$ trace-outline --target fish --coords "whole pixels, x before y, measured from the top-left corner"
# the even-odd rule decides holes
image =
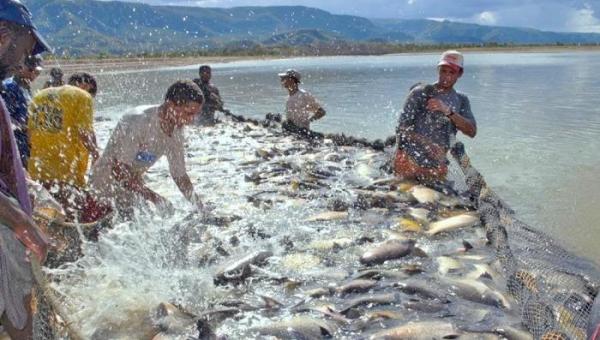
[[[493,330],[495,332],[503,336],[508,340],[532,340],[534,339],[532,334],[525,330],[509,326],[504,326],[506,327],[499,327]]]
[[[335,291],[335,289],[328,287],[320,287],[322,288],[317,288],[304,291],[303,293],[308,296],[314,298],[320,298],[320,297],[332,295]]]
[[[443,281],[451,286],[450,290],[460,297],[473,302],[494,306],[507,309],[510,309],[511,304],[505,296],[498,291],[492,289],[484,283],[470,279],[452,279],[444,278]]]
[[[251,264],[259,264],[265,261],[274,254],[270,251],[256,251],[238,260],[233,261],[223,266],[218,269],[213,280],[215,284],[224,284],[231,281],[239,281],[243,280],[251,274]]]
[[[336,331],[336,329],[334,325],[325,320],[301,316],[303,317],[295,317],[291,319],[277,322],[269,325],[251,329],[251,333],[257,333],[263,336],[272,336],[285,339],[321,339],[324,337],[332,338]]]
[[[401,326],[395,327],[374,334],[368,339],[375,340],[421,340],[444,339],[457,339],[462,334],[451,323],[442,321],[422,321],[420,322],[410,322]]]
[[[477,225],[480,221],[479,217],[472,214],[463,214],[461,215],[455,216],[431,223],[426,233],[431,236],[444,232],[452,231],[457,229],[471,227]]]
[[[327,221],[338,220],[343,220],[348,218],[348,212],[346,211],[329,211],[321,213],[314,215],[304,220],[307,222]]]
[[[341,295],[349,294],[350,293],[363,292],[367,291],[376,286],[378,282],[374,280],[356,279],[358,280],[354,280],[335,289],[336,292]]]
[[[457,271],[462,268],[463,268],[463,266],[460,262],[453,258],[446,256],[440,256],[436,258],[436,262],[438,263],[438,272],[442,275],[447,275],[448,273],[452,273]]]
[[[383,294],[378,294],[361,296],[357,298],[351,300],[343,306],[339,311],[340,313],[345,314],[350,310],[359,306],[367,304],[378,304],[376,305],[391,304],[400,301],[398,294],[394,293],[381,293]]]
[[[156,324],[162,332],[175,333],[185,333],[191,325],[195,323],[195,315],[183,311],[177,307],[169,303],[160,303],[155,312],[155,317],[157,320]]]
[[[448,302],[443,292],[435,290],[435,284],[424,280],[412,279],[399,282],[395,283],[394,286],[406,294],[417,295],[424,298],[429,299],[437,300],[441,302]]]
[[[447,304],[439,302],[432,300],[420,301],[422,300],[411,299],[403,304],[404,307],[408,309],[425,313],[438,313],[446,308]]]
[[[392,239],[381,243],[370,249],[361,256],[360,261],[363,265],[371,265],[384,263],[386,261],[400,258],[409,255],[415,246],[415,241],[411,239],[406,239],[402,240],[396,239]]]
[[[410,232],[421,232],[422,228],[421,224],[417,222],[412,219],[405,218],[401,218],[398,224],[398,229],[403,231]]]
[[[329,250],[337,248],[344,248],[349,246],[354,242],[348,238],[338,238],[336,239],[322,240],[320,239],[312,241],[308,246],[308,248],[318,250]]]
[[[412,187],[409,191],[416,201],[422,204],[430,204],[435,203],[442,198],[442,194],[430,188],[420,185]]]
[[[416,208],[413,207],[409,208],[409,215],[418,221],[425,222],[429,222],[429,210],[428,210],[424,208]]]

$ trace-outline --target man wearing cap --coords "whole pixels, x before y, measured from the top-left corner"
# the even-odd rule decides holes
[[[318,102],[313,95],[303,89],[298,88],[301,81],[301,74],[295,70],[290,69],[285,72],[278,74],[280,78],[282,86],[288,91],[289,96],[286,105],[286,116],[287,124],[291,126],[292,130],[295,128],[302,130],[309,130],[311,122],[320,119],[326,115],[326,112]]]
[[[197,84],[202,91],[204,98],[204,103],[201,114],[197,115],[195,123],[201,126],[210,126],[215,124],[215,111],[223,111],[223,103],[218,88],[211,83],[212,71],[211,67],[208,65],[203,65],[199,67],[199,78],[193,79],[193,82]]]
[[[85,177],[89,164],[89,156],[94,163],[99,157],[93,123],[93,99],[97,92],[97,83],[93,76],[84,72],[73,74],[69,79],[68,84],[60,87],[53,87],[42,90],[35,96],[29,108],[30,116],[28,125],[31,149],[31,154],[27,168],[32,179],[38,181],[55,196],[58,202],[62,204],[69,218],[73,219],[83,210],[84,194],[86,183]]]
[[[451,50],[443,53],[438,64],[438,81],[432,85],[419,84],[412,88],[405,102],[403,110],[400,116],[397,131],[397,149],[394,162],[394,172],[402,178],[428,181],[445,179],[448,172],[446,154],[458,131],[472,138],[476,135],[476,123],[472,113],[469,100],[467,96],[454,90],[454,86],[463,73],[463,56],[460,52]]]
[[[0,321],[12,339],[32,339],[31,289],[34,283],[30,263],[31,254],[41,263],[45,260],[48,242],[43,234],[35,225],[31,218],[32,208],[27,189],[25,176],[16,145],[10,117],[3,101],[0,97],[0,264],[0,276],[2,280],[0,287]],[[4,80],[17,72],[26,56],[51,50],[40,36],[32,22],[31,14],[23,4],[14,0],[0,0],[0,80]]]
[[[27,133],[28,107],[32,99],[31,84],[39,75],[42,69],[42,58],[38,55],[34,56],[29,56],[25,59],[23,67],[19,71],[14,77],[4,80],[4,91],[2,91],[2,95],[12,120],[14,132],[22,163],[26,168],[30,152],[29,142]]]

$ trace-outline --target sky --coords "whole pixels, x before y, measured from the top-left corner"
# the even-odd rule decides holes
[[[319,8],[337,14],[345,14],[356,15],[371,18],[426,18],[474,23],[487,25],[529,27],[549,31],[574,32],[593,32],[600,33],[600,0],[128,0],[128,2],[138,2],[159,5],[172,5],[214,7],[291,5],[300,5]]]

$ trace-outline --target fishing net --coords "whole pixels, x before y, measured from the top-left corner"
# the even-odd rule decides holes
[[[488,187],[483,177],[471,164],[460,142],[454,144],[449,175],[455,189],[460,192],[469,193],[475,202],[486,230],[489,246],[495,253],[497,261],[501,266],[506,282],[506,289],[518,303],[518,308],[522,325],[526,329],[537,339],[587,339],[592,327],[590,317],[600,284],[600,273],[595,264],[574,255],[564,249],[548,235],[534,229],[517,219],[513,210],[495,193]],[[59,296],[38,267],[37,271],[39,286],[37,292],[36,317],[34,322],[36,339],[81,339],[80,331],[76,329],[77,325],[72,323],[66,308],[68,297]],[[371,144],[365,141],[345,136],[335,139],[329,135],[325,138],[344,144],[381,150],[381,144],[389,145],[388,141]],[[265,121],[262,126],[273,126],[273,121]],[[299,138],[314,138],[310,135],[299,135]],[[235,121],[244,122],[243,117],[237,116]]]
[[[480,215],[485,227],[489,244],[494,250],[504,272],[507,282],[507,290],[519,303],[522,322],[523,326],[537,339],[586,339],[592,328],[596,326],[591,324],[590,313],[600,285],[600,273],[594,264],[572,254],[564,249],[554,240],[544,233],[534,229],[517,219],[513,210],[494,192],[488,187],[483,177],[471,164],[462,144],[457,142],[452,152],[463,173],[467,190],[475,197]]]

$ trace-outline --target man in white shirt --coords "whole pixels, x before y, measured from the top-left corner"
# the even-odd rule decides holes
[[[101,158],[95,164],[90,180],[91,187],[102,200],[111,200],[117,210],[126,215],[131,212],[132,205],[139,201],[149,201],[157,205],[171,206],[170,202],[149,188],[144,182],[143,175],[163,156],[167,157],[171,176],[186,199],[202,209],[203,205],[193,186],[185,168],[185,157],[183,127],[192,123],[196,114],[200,113],[204,100],[200,88],[191,81],[178,81],[169,87],[162,105],[149,108],[139,115],[127,115],[122,118],[113,132]]]
[[[310,130],[310,122],[320,119],[325,116],[326,112],[314,97],[308,92],[298,87],[301,82],[301,77],[300,73],[292,69],[290,69],[285,72],[278,74],[280,78],[282,86],[288,91],[289,95],[286,105],[286,118],[287,122],[293,124],[296,128]]]

